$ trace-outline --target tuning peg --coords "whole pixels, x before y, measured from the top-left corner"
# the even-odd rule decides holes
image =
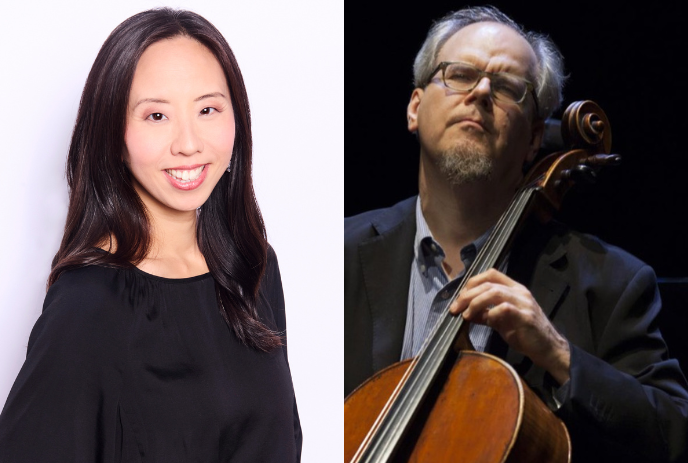
[[[577,165],[571,172],[572,178],[577,181],[584,181],[588,183],[594,183],[596,180],[596,172],[590,167],[586,165]]]
[[[597,154],[587,158],[584,163],[588,165],[597,167],[610,166],[616,166],[620,165],[621,161],[621,156],[617,154]]]
[[[588,183],[594,183],[596,180],[596,171],[589,166],[582,164],[570,169],[564,170],[562,173],[562,178],[571,180],[576,182],[580,181],[584,181]]]

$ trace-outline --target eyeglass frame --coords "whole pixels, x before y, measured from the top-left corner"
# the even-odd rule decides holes
[[[437,74],[438,71],[442,70],[442,81],[445,87],[455,91],[468,93],[474,90],[484,77],[488,77],[492,83],[492,76],[508,75],[525,82],[527,90],[524,94],[521,100],[512,102],[515,104],[522,104],[529,92],[532,95],[535,107],[536,114],[539,114],[539,107],[534,84],[525,78],[506,72],[498,72],[494,73],[481,70],[472,64],[460,61],[450,62],[444,61],[439,63],[430,75],[430,77],[426,85],[429,84],[433,76]],[[460,64],[468,66],[474,69],[478,72],[478,78],[472,88],[462,90],[456,89],[448,85],[445,78],[445,71],[448,66],[453,64]],[[490,95],[497,100],[503,101],[496,97],[493,92],[491,85],[490,88]],[[509,103],[509,101],[504,102]]]

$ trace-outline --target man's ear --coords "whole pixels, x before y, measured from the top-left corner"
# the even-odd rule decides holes
[[[529,151],[526,156],[525,163],[528,164],[532,163],[536,156],[540,148],[543,139],[545,127],[545,121],[541,119],[537,119],[532,123],[531,132],[531,138],[529,146]]]
[[[407,126],[408,130],[412,133],[416,133],[418,129],[418,110],[424,91],[420,88],[416,88],[412,93],[409,103],[407,107]]]

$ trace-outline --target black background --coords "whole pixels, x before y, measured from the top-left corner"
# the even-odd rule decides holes
[[[588,99],[597,102],[606,112],[612,127],[612,152],[623,155],[622,165],[601,175],[598,184],[577,186],[569,192],[558,218],[578,230],[596,235],[609,243],[622,247],[652,266],[660,277],[669,280],[661,285],[665,301],[663,328],[668,339],[675,337],[683,342],[677,351],[688,352],[683,329],[688,327],[688,293],[682,285],[670,287],[672,278],[687,278],[688,244],[688,183],[685,179],[688,163],[684,140],[687,131],[688,49],[686,8],[677,3],[644,2],[641,10],[619,3],[527,1],[529,2],[491,2],[527,29],[548,34],[561,49],[569,78],[564,89],[564,104],[555,117],[572,101]],[[417,3],[413,9],[398,6],[384,8],[372,2],[346,3],[345,216],[371,209],[388,206],[417,193],[418,143],[406,129],[406,106],[412,90],[412,63],[433,21],[464,4],[435,1]]]

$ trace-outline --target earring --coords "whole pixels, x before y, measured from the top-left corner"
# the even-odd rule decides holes
[[[228,172],[229,174],[231,167],[231,165],[227,167],[226,172]]]

